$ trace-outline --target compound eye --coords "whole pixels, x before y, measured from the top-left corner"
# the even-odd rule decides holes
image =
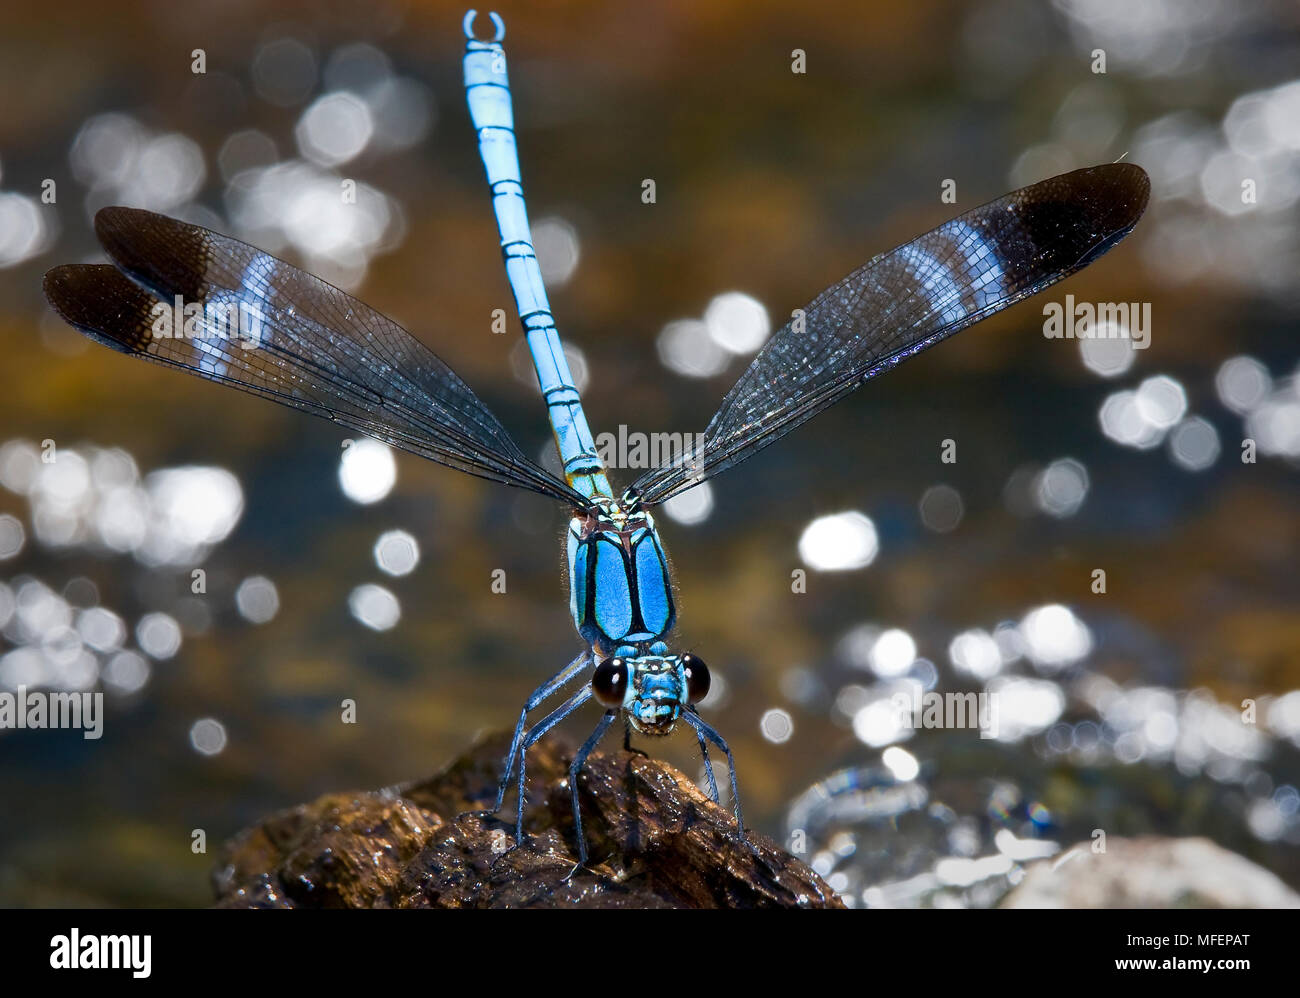
[[[622,705],[628,681],[628,670],[626,662],[621,658],[612,658],[602,662],[596,669],[590,682],[595,698],[608,707],[617,707]]]
[[[686,654],[682,656],[689,699],[691,703],[699,702],[707,696],[710,686],[710,676],[708,668],[702,660],[693,654]]]

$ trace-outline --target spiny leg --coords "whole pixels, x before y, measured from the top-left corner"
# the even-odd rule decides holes
[[[617,708],[610,708],[575,756],[570,766],[569,775],[579,857],[578,868],[585,865],[587,858],[587,851],[580,810],[578,779],[579,772],[592,750],[609,728],[619,712]]]
[[[733,755],[723,738],[692,709],[688,709],[681,716],[694,727],[698,735],[709,740],[725,753],[728,761],[734,810],[737,824],[739,841],[746,842],[737,782],[736,769]]]
[[[695,731],[698,740],[711,799],[715,804],[720,802],[719,793],[708,752],[708,745],[704,735],[697,727]]]
[[[590,661],[590,651],[584,651],[554,676],[536,689],[526,702],[515,728],[510,748],[503,762],[497,795],[493,813],[499,812],[503,805],[505,793],[513,770],[515,756],[518,751],[524,732],[527,714],[585,670]]]
[[[586,685],[530,729],[521,744],[518,753],[518,792],[516,834],[516,844],[523,845],[523,825],[526,794],[526,771],[525,760],[527,750],[553,727],[592,697],[591,686]]]

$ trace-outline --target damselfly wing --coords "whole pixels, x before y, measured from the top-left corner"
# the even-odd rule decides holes
[[[1055,284],[1102,256],[1130,232],[1147,206],[1150,180],[1140,166],[1118,163],[1081,169],[1025,187],[967,212],[901,246],[876,257],[816,297],[769,340],[727,395],[696,444],[667,464],[643,474],[632,486],[644,505],[661,502],[740,463],[876,377],[945,338]]]
[[[170,366],[328,419],[434,461],[491,480],[527,489],[581,508],[588,500],[525,456],[496,417],[443,361],[396,323],[326,282],[236,239],[165,216],[134,208],[108,207],[97,212],[94,229],[113,265],[64,265],[48,271],[43,284],[47,300],[68,323],[111,349]],[[184,322],[171,318],[179,306]]]

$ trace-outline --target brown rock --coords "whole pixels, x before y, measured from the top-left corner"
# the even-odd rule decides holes
[[[529,801],[524,820],[529,842],[514,849],[512,794],[499,817],[473,813],[491,806],[508,735],[498,735],[481,742],[432,779],[392,790],[333,794],[270,817],[227,842],[213,878],[219,907],[810,907],[843,908],[843,904],[814,872],[764,837],[749,832],[749,845],[737,843],[732,814],[712,803],[691,781],[667,764],[634,753],[592,754],[580,778],[584,826],[589,841],[590,866],[570,875],[577,861],[567,771],[572,749],[548,737],[535,745],[528,755]]]

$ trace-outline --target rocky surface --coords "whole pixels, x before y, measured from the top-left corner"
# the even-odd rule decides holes
[[[1273,873],[1207,839],[1146,837],[1134,839],[1109,837],[1105,853],[1095,853],[1088,841],[1029,868],[1023,881],[1002,900],[1000,908],[1300,908],[1300,896]]]
[[[525,825],[530,841],[514,849],[511,794],[502,816],[474,813],[492,805],[500,763],[510,740],[504,734],[487,738],[430,780],[383,791],[331,794],[269,818],[239,834],[222,849],[213,878],[219,907],[401,908],[458,907],[844,907],[818,875],[766,838],[749,831],[749,845],[737,842],[731,813],[713,804],[687,777],[661,762],[635,753],[592,754],[580,778],[584,826],[589,841],[590,867],[577,870],[567,769],[573,749],[561,741],[544,739],[528,753],[529,797]]]

